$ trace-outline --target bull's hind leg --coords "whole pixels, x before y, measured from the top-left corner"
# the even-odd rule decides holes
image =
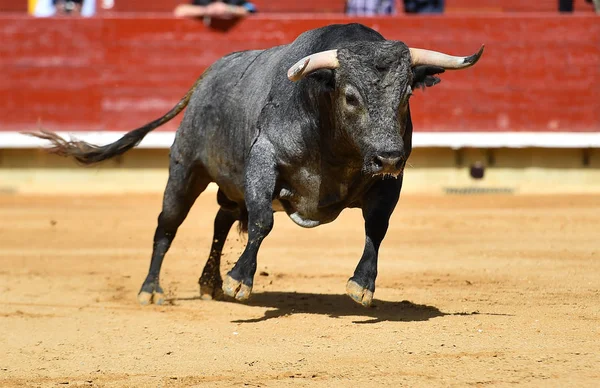
[[[223,247],[230,230],[235,221],[241,218],[241,210],[236,202],[229,199],[220,188],[217,193],[217,201],[220,207],[214,221],[214,233],[209,257],[206,263],[199,281],[201,299],[207,300],[218,299],[222,296],[222,285],[223,283],[220,272],[220,261]]]
[[[273,150],[268,143],[259,141],[254,145],[250,154],[245,177],[245,199],[248,216],[248,240],[245,250],[231,271],[227,274],[223,286],[224,293],[239,300],[249,299],[253,285],[253,280],[257,265],[257,254],[263,239],[271,232],[273,225],[273,211],[272,204],[277,176]]]
[[[201,166],[185,166],[179,161],[172,158],[171,161],[168,182],[164,194],[162,211],[158,218],[158,225],[155,232],[151,262],[149,272],[138,295],[138,301],[143,305],[153,303],[161,305],[164,301],[164,292],[159,283],[159,274],[164,257],[177,233],[179,227],[186,217],[195,200],[211,181],[209,177]]]
[[[215,218],[214,225],[214,234],[210,254],[199,280],[201,299],[208,300],[215,299],[219,299],[222,294],[222,286],[223,282],[220,273],[220,261],[223,247],[229,232],[233,224],[238,218],[234,211],[222,208],[220,208]]]
[[[375,282],[377,275],[377,267],[378,251],[381,243],[387,231],[389,223],[389,219],[398,201],[402,183],[402,177],[395,179],[383,180],[377,183],[366,195],[362,208],[365,221],[365,228],[366,240],[363,255],[355,270],[354,274],[347,283],[346,290],[347,294],[356,302],[365,306],[371,305],[375,288]]]

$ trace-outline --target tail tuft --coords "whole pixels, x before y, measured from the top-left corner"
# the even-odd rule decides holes
[[[99,146],[74,139],[70,140],[66,140],[55,133],[45,130],[41,130],[37,132],[26,132],[23,134],[46,140],[50,142],[51,146],[45,149],[47,152],[64,157],[72,157],[79,163],[85,165],[89,165],[97,163],[121,154],[136,146],[142,140],[146,133],[141,133],[134,131],[128,133],[116,142],[103,146]]]

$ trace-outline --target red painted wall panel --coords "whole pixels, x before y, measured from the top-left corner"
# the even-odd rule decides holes
[[[11,12],[26,13],[28,9],[28,5],[27,1],[23,0],[11,1],[13,0],[0,0],[0,13],[5,12]]]
[[[283,15],[258,16],[241,21],[226,31],[209,28],[198,21],[162,17],[133,15],[118,18],[64,19],[0,18],[0,124],[0,131],[35,129],[38,120],[48,129],[74,131],[110,130],[130,130],[164,114],[178,101],[204,69],[221,56],[233,51],[269,47],[290,42],[303,31],[331,23],[355,20],[337,16],[314,17],[300,14],[292,20]],[[473,16],[366,18],[357,20],[376,29],[388,38],[402,40],[415,47],[424,47],[460,55],[470,54],[485,42],[487,50],[482,60],[470,70],[444,73],[442,83],[415,96],[411,107],[416,131],[600,131],[600,24],[596,16],[488,15]],[[180,117],[170,123],[160,130],[175,130]]]

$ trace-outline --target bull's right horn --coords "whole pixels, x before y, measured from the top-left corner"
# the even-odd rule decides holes
[[[320,52],[304,57],[291,67],[289,69],[286,76],[292,81],[297,81],[314,71],[321,69],[335,69],[339,67],[339,62],[337,56],[337,50],[329,50]]]
[[[484,46],[483,44],[478,52],[470,56],[465,57],[453,56],[439,52],[429,50],[414,48],[409,48],[411,57],[411,63],[413,67],[419,65],[425,65],[438,66],[447,69],[461,69],[469,67],[475,64],[481,56],[484,50]]]

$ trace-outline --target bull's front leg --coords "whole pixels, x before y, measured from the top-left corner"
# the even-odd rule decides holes
[[[248,159],[245,177],[245,199],[248,215],[248,241],[245,249],[233,268],[228,273],[223,284],[223,293],[238,300],[245,300],[250,297],[253,285],[253,280],[257,267],[257,254],[263,239],[271,232],[273,225],[273,211],[272,204],[277,176],[276,164],[272,147],[268,142],[259,140],[253,147]]]
[[[364,198],[362,209],[365,222],[366,241],[363,254],[355,270],[354,274],[347,283],[346,290],[347,294],[356,302],[365,306],[371,305],[375,288],[375,282],[377,275],[377,267],[378,251],[381,243],[387,231],[391,215],[397,203],[399,197],[402,184],[402,175],[397,179],[388,179],[377,182]]]

